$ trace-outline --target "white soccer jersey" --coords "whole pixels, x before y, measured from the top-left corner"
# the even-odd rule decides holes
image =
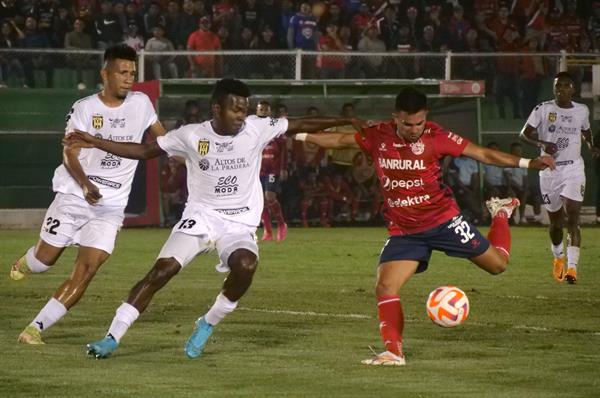
[[[558,152],[554,156],[557,166],[574,165],[579,165],[583,166],[581,155],[582,130],[586,130],[590,128],[589,117],[589,111],[586,105],[574,102],[572,108],[562,108],[557,105],[555,100],[544,102],[536,106],[527,120],[527,124],[537,129],[539,139],[545,141],[555,143],[558,147]]]
[[[74,103],[66,118],[66,124],[65,133],[68,134],[76,129],[111,141],[122,142],[141,143],[145,130],[157,121],[157,115],[151,102],[145,94],[140,92],[130,92],[120,106],[113,108],[106,106],[100,99],[98,94],[91,95]],[[87,176],[99,189],[102,196],[98,204],[105,206],[126,206],[138,161],[119,157],[95,148],[82,148],[78,158],[84,171]],[[53,191],[75,195],[84,199],[82,190],[78,183],[72,177],[63,164],[56,168],[53,179]]]
[[[187,167],[188,205],[196,205],[219,213],[221,217],[251,226],[258,226],[263,206],[263,193],[259,178],[259,174],[263,149],[269,141],[285,133],[288,127],[288,121],[283,119],[248,116],[242,129],[234,136],[219,136],[213,129],[210,121],[186,125],[157,139],[157,144],[171,156],[180,156],[185,158]]]

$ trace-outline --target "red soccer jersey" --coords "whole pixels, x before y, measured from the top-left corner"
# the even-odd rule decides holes
[[[440,161],[445,155],[460,156],[469,141],[451,132],[432,122],[426,122],[424,133],[417,143],[411,143],[397,136],[395,122],[385,122],[365,130],[364,139],[357,133],[355,138],[360,147],[373,159],[380,185],[380,190],[384,198],[384,215],[388,223],[388,230],[391,235],[403,235],[419,233],[440,225],[459,214],[460,210],[449,187],[443,182]]]
[[[279,137],[269,142],[262,152],[262,156],[260,176],[264,176],[272,174],[279,176],[282,170],[286,169],[286,145],[285,138]]]

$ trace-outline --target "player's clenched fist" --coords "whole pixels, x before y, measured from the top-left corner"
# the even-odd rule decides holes
[[[85,200],[90,204],[93,205],[97,204],[99,200],[102,196],[100,193],[99,188],[91,182],[87,181],[82,187],[83,192]]]

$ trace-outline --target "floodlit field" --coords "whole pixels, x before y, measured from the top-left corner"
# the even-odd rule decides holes
[[[146,273],[170,231],[163,229],[132,229],[121,231],[115,252],[97,276],[82,300],[65,318],[44,334],[46,345],[35,347],[16,344],[17,335],[27,325],[70,271],[75,251],[70,248],[52,271],[15,283],[8,278],[9,265],[37,239],[37,231],[0,231],[0,258],[4,275],[0,281],[0,397],[314,397],[600,397],[600,229],[584,229],[578,286],[554,283],[545,228],[513,228],[512,263],[504,274],[493,277],[465,261],[435,254],[428,272],[414,277],[401,293],[406,316],[405,345],[408,365],[403,368],[382,368],[362,366],[359,361],[370,356],[369,344],[381,352],[373,293],[374,277],[378,255],[387,233],[381,228],[308,229],[291,229],[287,242],[261,244],[261,264],[250,293],[241,301],[239,309],[217,327],[203,357],[191,361],[184,356],[183,345],[192,329],[194,320],[211,305],[224,277],[213,270],[217,260],[214,254],[199,257],[161,291],[123,340],[114,357],[97,361],[85,355],[85,344],[104,336],[115,310],[134,283]],[[429,291],[441,284],[455,284],[469,294],[471,314],[465,325],[451,330],[435,326],[426,316],[424,304]]]

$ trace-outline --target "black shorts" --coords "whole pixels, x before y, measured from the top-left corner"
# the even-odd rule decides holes
[[[474,258],[484,253],[489,247],[489,241],[477,230],[475,226],[464,219],[462,215],[458,215],[451,220],[429,230],[414,234],[388,237],[380,256],[380,263],[402,260],[415,260],[419,262],[417,273],[422,272],[426,270],[433,250],[444,251],[448,256],[464,258]]]
[[[272,192],[279,193],[279,178],[277,175],[273,174],[269,174],[264,176],[260,176],[260,179],[263,190],[263,192],[268,192],[266,191]]]

